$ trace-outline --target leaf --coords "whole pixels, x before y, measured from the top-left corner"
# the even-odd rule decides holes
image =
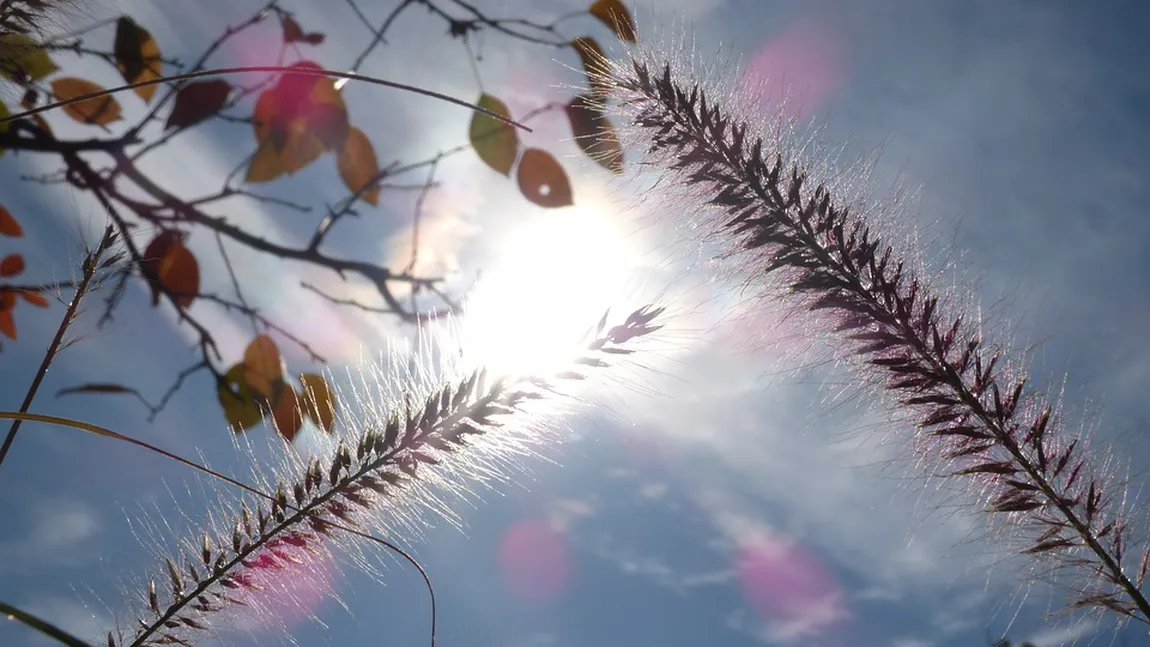
[[[320,156],[325,151],[325,143],[313,133],[306,130],[303,124],[295,123],[289,129],[286,142],[280,152],[279,158],[284,171],[290,175],[305,167]]]
[[[11,254],[0,260],[0,277],[10,277],[18,275],[25,269],[25,263],[21,254]]]
[[[630,13],[620,0],[596,0],[589,9],[589,13],[604,23],[614,31],[622,41],[636,42],[635,26]]]
[[[277,345],[272,338],[265,334],[259,334],[251,341],[245,350],[243,364],[245,368],[245,381],[253,391],[262,395],[270,401],[274,397],[277,385],[283,382],[284,363]]]
[[[275,89],[273,88],[260,93],[253,110],[252,122],[255,136],[257,143],[262,143],[277,126],[282,130],[287,129],[278,123],[280,115],[276,103],[277,99]]]
[[[275,179],[285,173],[280,152],[273,142],[273,138],[269,136],[263,139],[249,163],[248,170],[245,176],[245,182],[256,183],[267,182]]]
[[[552,155],[540,149],[528,149],[523,154],[518,166],[517,179],[520,190],[527,199],[540,206],[548,208],[564,207],[573,204],[572,190],[566,173]]]
[[[242,362],[231,367],[224,376],[224,381],[218,388],[218,398],[226,419],[237,434],[258,423],[263,419],[264,411],[256,395],[247,383],[245,378],[246,368]]]
[[[0,102],[0,119],[4,119],[12,116],[6,105],[2,102]],[[0,134],[8,132],[10,127],[10,123],[2,123],[0,126]],[[2,147],[0,147],[0,156],[3,156],[6,150]]]
[[[599,108],[595,99],[588,95],[575,96],[565,108],[577,144],[591,159],[614,173],[621,173],[623,169],[623,151],[614,127]]]
[[[302,425],[303,420],[298,395],[290,386],[286,386],[280,392],[273,409],[273,420],[276,430],[290,443],[298,433]]]
[[[329,386],[322,375],[311,373],[300,375],[302,386],[302,401],[301,406],[307,416],[326,431],[331,432],[335,416],[335,402]]]
[[[106,394],[123,393],[137,393],[136,390],[118,384],[102,383],[92,383],[78,386],[63,388],[57,391],[57,397],[65,395],[81,393],[102,393]]]
[[[39,307],[44,308],[49,306],[49,301],[36,291],[30,290],[19,290],[20,295],[22,296],[24,300],[33,305]]]
[[[127,16],[122,16],[118,21],[113,53],[118,68],[127,83],[151,81],[161,78],[163,74],[163,65],[158,45],[150,33]],[[158,86],[150,85],[134,88],[135,93],[146,103],[150,101]]]
[[[199,292],[200,282],[198,263],[194,256],[181,240],[176,240],[169,245],[162,258],[157,269],[157,278],[159,283],[172,297],[179,308],[186,308],[190,306]]]
[[[223,80],[209,80],[191,83],[185,86],[177,93],[172,111],[165,124],[165,130],[173,128],[179,129],[186,128],[199,123],[217,114],[225,105],[232,92],[232,86]]]
[[[608,95],[609,84],[604,80],[603,75],[606,71],[606,56],[603,50],[595,40],[589,37],[580,37],[575,39],[570,43],[580,57],[587,77],[592,96],[598,99],[604,99]]]
[[[79,123],[99,125],[107,125],[121,119],[121,109],[119,104],[111,94],[102,96],[63,106],[63,110],[71,117]],[[90,81],[75,77],[63,77],[53,81],[51,85],[53,93],[58,100],[65,101],[85,95],[98,93],[104,91],[103,87]]]
[[[0,235],[12,237],[22,237],[23,233],[22,228],[11,214],[6,207],[0,206]]]
[[[378,160],[371,143],[360,129],[352,127],[350,133],[346,139],[338,157],[338,168],[340,176],[349,190],[358,194],[359,198],[372,205],[377,205],[380,191],[378,184],[368,189],[364,190],[379,172]]]
[[[289,16],[284,15],[282,19],[283,35],[284,44],[302,42],[313,45],[317,45],[323,43],[324,39],[324,34],[317,32],[304,32],[298,23],[294,19]]]
[[[42,79],[59,69],[42,47],[29,37],[23,34],[9,33],[0,35],[0,76],[10,81],[24,84]]]
[[[178,230],[170,229],[161,231],[146,247],[141,261],[141,270],[151,289],[153,306],[158,305],[160,293],[159,271],[160,263],[167,253],[172,244],[183,240],[183,233]]]
[[[16,329],[13,316],[12,315],[16,301],[15,295],[9,291],[0,292],[0,332],[12,340],[16,341]]]
[[[480,112],[473,112],[469,130],[469,141],[482,161],[501,174],[509,176],[519,150],[518,135],[513,127],[487,114]],[[510,114],[505,104],[489,94],[482,93],[476,104],[481,108],[510,119]]]

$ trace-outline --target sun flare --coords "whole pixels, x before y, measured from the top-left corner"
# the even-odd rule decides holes
[[[494,371],[512,374],[538,374],[567,369],[588,332],[612,304],[618,305],[639,258],[610,218],[602,212],[585,208],[571,208],[537,218],[506,236],[493,264],[469,297],[461,327],[460,343],[472,359]]]

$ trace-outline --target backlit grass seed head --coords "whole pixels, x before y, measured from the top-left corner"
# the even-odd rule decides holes
[[[924,462],[984,499],[987,510],[1022,541],[1021,554],[1034,560],[1042,579],[1055,578],[1075,595],[1070,606],[1112,611],[1122,617],[1150,622],[1150,605],[1142,592],[1150,555],[1129,530],[1125,488],[1110,476],[1113,470],[1063,425],[1056,402],[1031,386],[1024,359],[997,342],[973,303],[937,287],[943,268],[925,262],[914,234],[898,236],[882,201],[867,198],[868,166],[856,162],[838,166],[838,157],[785,117],[757,114],[745,88],[708,87],[715,75],[699,77],[694,66],[668,62],[659,55],[637,53],[619,62],[601,61],[600,73],[612,92],[604,108],[627,119],[625,140],[646,155],[640,166],[658,173],[659,192],[676,192],[686,199],[654,216],[693,234],[715,252],[711,258],[784,300],[792,310],[806,312],[849,365],[856,385],[877,386],[896,417],[918,427],[915,443]],[[740,78],[727,68],[721,78]]]
[[[495,375],[480,367],[466,367],[443,355],[433,369],[424,357],[374,385],[364,381],[342,408],[362,411],[358,416],[344,416],[331,447],[317,456],[286,459],[278,474],[256,485],[267,497],[250,494],[212,513],[212,522],[204,531],[183,539],[142,586],[134,614],[106,636],[110,647],[187,644],[234,624],[239,609],[245,617],[273,617],[278,606],[295,601],[294,578],[315,577],[341,555],[360,568],[371,568],[364,551],[369,547],[357,532],[407,540],[420,535],[430,509],[453,521],[450,500],[473,495],[476,484],[505,480],[517,471],[535,436],[558,423],[556,412],[571,384],[603,373],[633,354],[641,340],[657,330],[662,308],[643,307],[614,324],[605,314],[569,366],[558,372],[540,375]]]

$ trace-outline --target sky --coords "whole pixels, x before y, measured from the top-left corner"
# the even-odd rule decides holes
[[[475,352],[536,362],[540,348],[498,333],[547,314],[547,325],[594,323],[606,304],[620,312],[653,298],[669,305],[668,327],[637,363],[591,388],[519,457],[505,481],[442,504],[450,512],[397,528],[396,537],[424,565],[436,588],[439,644],[520,647],[646,645],[955,647],[987,644],[1004,635],[1039,646],[1136,643],[1145,630],[1077,616],[1046,618],[1064,597],[1026,579],[1026,563],[1000,551],[968,494],[925,478],[880,406],[782,316],[786,311],[732,280],[714,280],[683,236],[695,213],[645,190],[653,176],[633,166],[619,179],[580,157],[560,113],[542,115],[522,141],[554,152],[571,174],[577,206],[549,212],[535,207],[469,152],[444,161],[425,205],[419,270],[446,273],[454,290],[468,287],[481,269],[494,289],[473,318]],[[929,260],[950,259],[961,281],[957,290],[978,299],[991,331],[1029,350],[1034,381],[1064,394],[1069,416],[1128,461],[1134,490],[1145,481],[1150,378],[1150,141],[1147,12],[1136,2],[651,0],[633,4],[642,48],[681,57],[684,42],[727,83],[762,83],[792,117],[817,123],[828,146],[870,164],[870,191],[884,201],[907,195],[903,230],[923,242]],[[156,551],[208,516],[219,492],[172,463],[123,445],[66,430],[26,425],[0,473],[0,598],[91,638],[123,615]],[[97,328],[101,291],[72,328],[80,339],[55,362],[31,410],[99,423],[242,477],[287,451],[311,451],[324,442],[313,428],[290,450],[267,428],[252,429],[236,447],[205,374],[191,378],[155,421],[130,398],[53,395],[58,389],[86,382],[130,383],[154,399],[195,356],[190,333],[167,305],[153,310],[144,286],[133,284],[112,325]],[[575,55],[482,32],[474,43],[479,79],[440,18],[418,8],[405,15],[360,71],[470,100],[482,89],[502,98],[515,116],[571,93],[582,80]],[[211,645],[426,645],[430,610],[420,576],[392,556],[378,555],[376,574],[345,567],[320,573],[302,607],[283,608],[273,626],[241,621]],[[407,329],[390,319],[329,304],[298,288],[302,279],[366,301],[372,291],[303,266],[236,252],[251,302],[323,350],[338,385],[400,366]],[[28,259],[27,280],[67,279],[104,223],[97,204],[81,194],[18,179],[55,168],[52,158],[9,154],[0,159],[4,204],[26,229],[23,239],[0,239],[0,255],[19,251]],[[382,162],[421,160],[466,141],[469,114],[459,107],[352,82],[344,90],[352,121],[371,138]],[[67,25],[127,12],[154,34],[165,54],[189,61],[226,25],[242,20],[260,5],[248,0],[204,0],[193,10],[169,0],[104,1]],[[210,192],[254,147],[247,125],[212,122],[153,153],[147,170],[182,196]],[[401,266],[407,261],[415,193],[398,189],[336,231],[330,245],[341,254]],[[16,409],[64,309],[17,309],[18,340],[0,350],[0,409]],[[345,3],[297,2],[282,5],[327,40],[301,54],[334,69],[346,69],[371,36]],[[276,241],[303,241],[319,217],[238,198],[214,211]],[[320,207],[344,195],[333,164],[327,158],[260,191]],[[279,28],[271,23],[221,49],[213,65],[257,64],[275,60]],[[193,311],[213,326],[226,357],[237,361],[252,333],[247,323],[198,302]],[[497,15],[547,20],[583,8],[579,0],[476,2]],[[63,69],[113,86],[117,74],[105,64],[57,55]],[[564,38],[588,34],[620,53],[607,28],[585,16],[560,23]],[[0,625],[3,647],[49,644],[13,622]],[[291,370],[315,370],[304,352],[280,340]],[[381,23],[395,1],[359,2],[369,22]],[[46,117],[61,136],[95,136],[57,114]],[[204,263],[203,285],[227,290],[223,268]],[[188,245],[211,259],[214,239],[193,237]],[[123,97],[127,124],[143,113],[139,101]],[[110,48],[112,30],[92,33],[91,47]]]

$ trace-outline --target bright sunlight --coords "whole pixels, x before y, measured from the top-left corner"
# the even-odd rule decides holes
[[[619,306],[639,258],[611,220],[601,211],[585,208],[570,208],[536,219],[507,235],[495,261],[471,295],[461,327],[461,346],[473,354],[473,360],[495,371],[515,374],[552,372],[568,367],[591,329],[611,305]]]

